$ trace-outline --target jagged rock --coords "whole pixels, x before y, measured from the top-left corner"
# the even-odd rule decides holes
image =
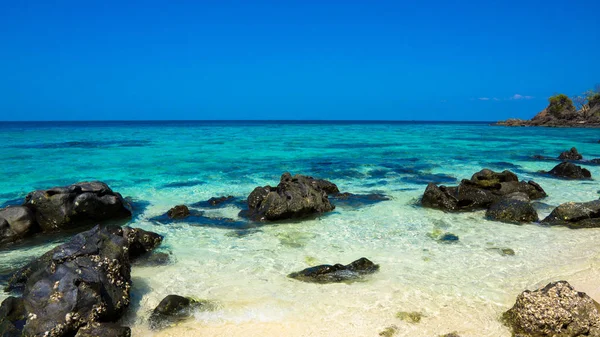
[[[83,224],[128,218],[132,215],[121,195],[112,191],[104,182],[83,182],[64,187],[57,187],[46,190],[33,191],[26,196],[25,204],[33,210],[37,221],[43,231],[48,232],[77,227]]]
[[[515,305],[502,316],[504,323],[512,329],[513,336],[526,337],[600,337],[600,316],[598,312],[600,305],[584,293],[578,292],[565,280],[548,284],[544,288],[533,291],[526,290],[518,296]]]
[[[130,260],[156,247],[162,239],[159,235],[138,229],[127,228],[109,228],[97,226],[90,230],[76,235],[69,241],[53,249],[15,273],[9,282],[9,290],[25,285],[22,298],[28,319],[23,328],[23,334],[27,336],[43,336],[54,337],[75,335],[79,329],[85,326],[92,328],[96,322],[114,322],[119,319],[129,304],[129,293],[131,285],[130,268]]]
[[[555,166],[551,171],[547,172],[551,175],[562,178],[573,179],[591,179],[591,175],[590,171],[582,167],[569,162],[563,162]]]
[[[518,192],[506,196],[499,200],[491,204],[486,213],[486,218],[493,220],[510,223],[520,223],[535,222],[539,220],[537,212],[531,204],[527,195],[523,193]]]
[[[28,236],[40,230],[35,219],[35,215],[28,207],[22,206],[12,206],[0,210],[0,245],[7,242],[13,242]]]
[[[190,211],[188,207],[185,205],[177,205],[169,210],[167,213],[168,218],[173,219],[181,219],[185,218],[190,215]]]
[[[295,218],[299,218],[331,211],[336,207],[330,203],[327,197],[328,193],[337,189],[337,186],[329,182],[302,175],[294,175],[293,177],[288,173],[284,173],[281,178],[278,186],[274,188],[270,186],[258,187],[250,194],[247,200],[248,208],[248,216],[252,219],[261,221],[264,220],[279,220]]]
[[[367,274],[371,274],[379,270],[379,265],[375,264],[366,258],[363,257],[345,266],[341,264],[329,265],[323,265],[307,268],[301,271],[289,274],[288,277],[306,282],[321,283],[327,283],[349,281],[357,279],[363,275]]]
[[[546,196],[545,191],[536,183],[532,181],[527,182],[519,181],[516,175],[509,171],[504,171],[499,173],[486,169],[474,174],[470,180],[463,179],[459,186],[454,187],[438,186],[434,184],[428,185],[421,200],[422,206],[450,211],[465,211],[488,208],[493,203],[499,200],[504,196],[517,192],[525,193],[531,199],[539,199]]]
[[[542,224],[551,225],[561,225],[576,229],[577,228],[583,228],[600,227],[600,200],[595,200],[593,201],[577,203],[573,202],[564,203],[555,208],[542,222]]]
[[[197,300],[192,298],[175,295],[168,295],[162,300],[152,313],[150,317],[150,325],[152,329],[161,329],[179,321],[184,320],[192,315],[194,310],[210,310],[214,309],[214,303],[203,300]]]
[[[583,157],[577,150],[574,146],[570,150],[562,152],[559,156],[558,159],[565,160],[581,160]]]

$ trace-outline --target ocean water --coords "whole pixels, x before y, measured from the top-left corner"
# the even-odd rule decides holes
[[[573,181],[553,179],[536,172],[550,169],[559,162],[531,159],[537,154],[553,157],[575,145],[585,158],[600,158],[599,130],[590,129],[506,128],[479,123],[221,122],[108,122],[100,123],[0,123],[0,204],[18,203],[31,190],[69,184],[85,180],[101,180],[133,201],[137,213],[129,225],[160,233],[166,237],[160,250],[171,253],[171,265],[133,268],[132,307],[121,323],[132,326],[134,336],[376,336],[389,325],[398,327],[397,336],[434,336],[455,331],[464,336],[511,336],[498,319],[520,292],[563,278],[600,301],[600,290],[596,283],[600,274],[600,229],[572,230],[558,227],[550,228],[532,224],[518,226],[485,220],[483,211],[454,214],[422,208],[416,204],[428,181],[452,184],[484,168],[513,171],[522,179],[534,179],[550,195],[536,204],[541,219],[562,202],[594,200],[600,197],[598,181]],[[283,171],[329,179],[349,193],[385,193],[391,200],[360,207],[338,206],[334,212],[304,221],[257,225],[240,222],[198,224],[182,222],[173,224],[152,220],[177,204],[193,204],[214,196],[231,195],[244,199],[256,186],[276,185]],[[314,265],[350,262],[364,256],[381,266],[379,272],[352,284],[309,284],[290,279],[285,275]],[[168,294],[178,294],[217,301],[217,311],[197,312],[192,319],[162,331],[151,331],[146,323],[151,310]],[[15,267],[57,245],[56,241],[37,246],[0,251],[0,271]],[[205,211],[207,216],[237,219],[238,207],[233,203],[223,208]],[[455,244],[441,244],[427,235],[436,230],[454,233],[461,239]],[[419,323],[408,323],[396,317],[398,311],[418,311],[424,315]],[[500,255],[498,248],[513,248],[515,256]],[[600,166],[586,166],[594,177],[600,177]]]

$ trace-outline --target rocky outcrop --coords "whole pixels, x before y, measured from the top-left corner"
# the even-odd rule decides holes
[[[184,320],[192,316],[194,310],[211,310],[215,307],[213,302],[202,300],[197,300],[189,297],[185,297],[177,295],[169,295],[165,297],[153,311],[150,317],[150,327],[153,329],[160,329],[173,324],[179,321]]]
[[[487,208],[493,203],[499,201],[502,197],[512,193],[518,192],[526,194],[529,198],[533,200],[542,198],[546,196],[545,191],[536,183],[532,181],[519,181],[516,175],[509,171],[504,171],[499,173],[486,169],[474,174],[470,180],[463,179],[459,186],[452,187],[440,186],[430,183],[427,187],[421,200],[421,205],[425,207],[434,208],[449,211],[468,211]]]
[[[550,171],[547,173],[553,176],[568,179],[592,179],[590,171],[582,167],[569,162],[562,162],[556,166]]]
[[[538,215],[535,209],[531,204],[528,195],[520,192],[516,192],[508,195],[491,204],[486,213],[486,217],[491,220],[512,223],[521,223],[536,222],[539,220]]]
[[[575,147],[572,147],[569,151],[565,151],[560,154],[558,158],[558,159],[563,160],[582,160],[583,158],[583,156],[579,153]]]
[[[83,182],[64,187],[57,187],[46,190],[33,191],[26,196],[25,205],[31,208],[35,214],[37,222],[43,231],[48,232],[77,227],[79,225],[131,217],[131,212],[127,207],[121,195],[113,191],[103,182],[93,181],[95,182]]]
[[[594,100],[590,101],[588,110],[576,110],[571,100],[565,95],[555,95],[549,99],[549,105],[530,120],[512,119],[497,122],[495,125],[506,126],[536,126],[559,127],[600,127],[600,105],[596,104]]]
[[[34,214],[29,207],[21,206],[12,206],[0,210],[0,244],[3,243],[16,241],[23,238],[31,235],[39,231],[39,227],[37,225]]]
[[[248,210],[247,214],[251,219],[261,221],[268,220],[270,221],[305,217],[331,211],[335,208],[330,202],[327,195],[335,191],[339,192],[336,185],[327,181],[301,175],[292,175],[284,172],[277,187],[268,186],[255,188],[247,199]]]
[[[129,227],[111,229],[97,226],[92,229],[74,236],[70,241],[53,249],[15,273],[9,282],[8,290],[24,288],[22,297],[16,300],[22,300],[27,319],[22,329],[23,336],[45,336],[54,337],[75,335],[82,329],[80,336],[88,335],[95,329],[109,329],[108,325],[97,327],[96,323],[117,321],[128,307],[130,299],[129,291],[131,287],[130,260],[155,249],[163,239],[160,235]],[[122,335],[127,331],[110,328],[113,332],[117,331]],[[21,326],[13,324],[19,331]]]
[[[561,225],[576,229],[579,228],[585,228],[600,227],[600,200],[594,200],[594,201],[578,203],[570,202],[562,204],[555,208],[546,218],[542,220],[542,224],[549,225]]]
[[[502,315],[504,323],[512,329],[513,336],[526,337],[600,337],[600,316],[598,312],[600,305],[584,293],[577,292],[566,280],[547,284],[544,288],[533,291],[525,291],[518,296],[516,302],[512,308]]]
[[[181,219],[185,218],[190,215],[190,211],[188,207],[185,205],[177,205],[169,210],[167,213],[168,218],[171,219]]]
[[[360,278],[362,275],[371,274],[379,270],[379,265],[375,264],[366,258],[363,257],[347,265],[338,264],[332,265],[321,265],[305,269],[301,271],[289,274],[288,277],[306,282],[319,283],[328,283],[350,281]]]

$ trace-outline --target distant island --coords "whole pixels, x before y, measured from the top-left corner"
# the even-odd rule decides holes
[[[494,125],[507,126],[535,126],[558,127],[600,127],[600,85],[597,85],[595,90],[590,90],[582,95],[571,98],[563,94],[556,95],[549,98],[549,105],[530,120],[513,119],[509,119],[495,123]]]

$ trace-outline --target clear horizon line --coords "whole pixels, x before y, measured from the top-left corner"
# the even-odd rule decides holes
[[[407,122],[440,123],[496,123],[497,120],[492,121],[476,120],[418,120],[400,119],[396,120],[392,119],[146,119],[130,119],[118,119],[112,120],[0,120],[0,123],[69,123],[104,122]]]

